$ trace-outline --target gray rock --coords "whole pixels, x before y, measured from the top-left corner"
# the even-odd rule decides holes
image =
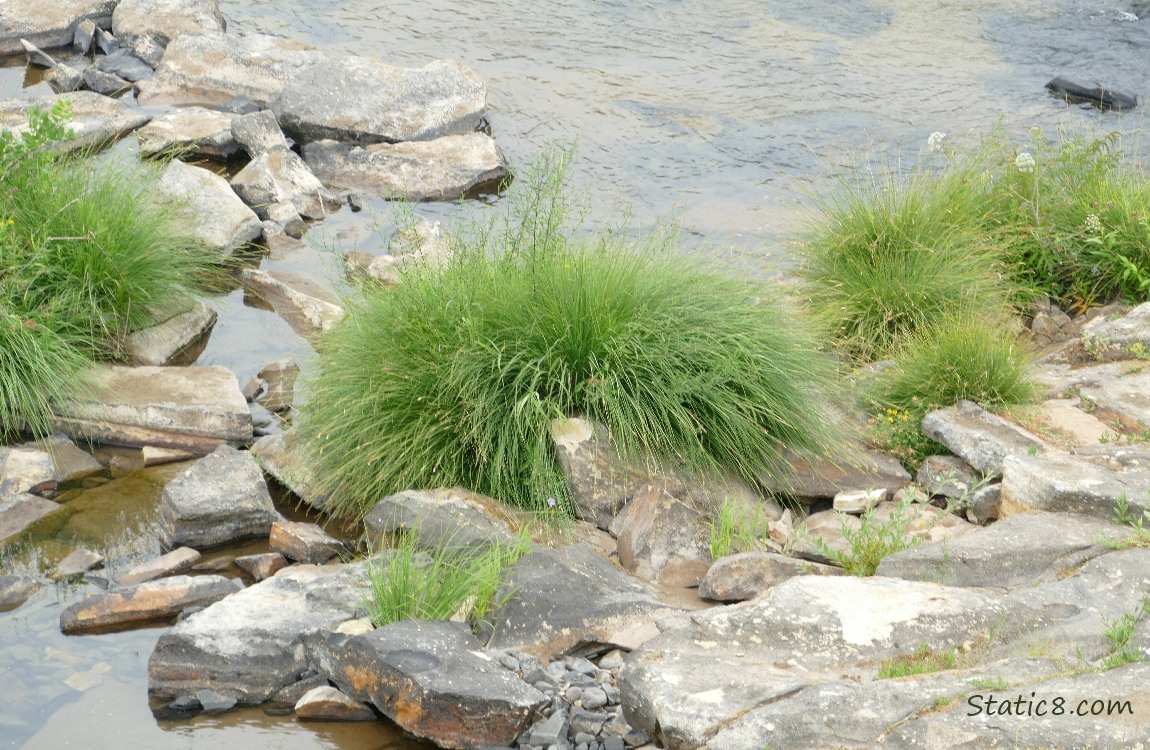
[[[91,52],[94,42],[94,38],[96,26],[91,20],[85,20],[77,24],[73,38],[73,51],[78,54],[86,55]]]
[[[220,9],[218,0],[120,0],[112,16],[112,26],[121,43],[149,57],[155,58],[157,52],[162,53],[172,40],[183,34],[197,35],[209,32],[225,32],[227,23]]]
[[[1001,514],[1001,484],[997,483],[977,489],[970,497],[966,515],[970,521],[984,525],[999,518]]]
[[[242,588],[238,582],[219,576],[175,576],[156,581],[144,582],[121,591],[98,593],[66,607],[60,615],[60,630],[67,635],[99,629],[173,617],[186,608],[196,606],[202,607],[220,600]]]
[[[321,629],[330,629],[353,617],[361,604],[362,586],[366,579],[362,565],[348,565],[333,569],[299,565],[236,593],[179,622],[158,640],[149,660],[149,692],[170,698],[206,687],[245,703],[260,703],[286,686],[295,683],[307,665],[300,639]]]
[[[24,39],[20,39],[20,43],[24,50],[28,64],[34,67],[46,68],[48,69],[55,68],[59,63],[49,55],[31,43]]]
[[[289,202],[281,202],[267,207],[266,211],[268,217],[267,221],[275,225],[276,231],[284,233],[291,238],[298,239],[302,237],[306,230],[306,225],[295,206]],[[268,228],[265,223],[264,232],[266,238],[268,232]]]
[[[318,687],[329,687],[329,683],[326,677],[316,674],[311,674],[311,676],[303,678],[282,688],[268,698],[267,702],[274,704],[285,704],[293,706],[308,692]],[[306,674],[310,674],[312,670],[307,670]]]
[[[68,93],[76,91],[83,82],[83,74],[68,65],[60,64],[45,73],[44,79],[56,93]]]
[[[565,474],[578,517],[595,524],[602,529],[607,529],[618,513],[641,488],[657,479],[656,469],[636,462],[629,462],[622,457],[604,427],[592,421],[579,418],[553,420],[550,428],[558,462]]]
[[[526,734],[525,739],[520,741],[520,745],[536,745],[544,747],[557,746],[566,746],[569,728],[566,715],[562,712],[557,711],[544,720],[532,725]]]
[[[242,556],[235,558],[234,563],[251,577],[256,583],[272,576],[281,569],[289,565],[289,561],[281,554],[277,552]]]
[[[39,590],[41,585],[39,581],[31,576],[0,574],[0,611],[6,611],[19,606]]]
[[[153,68],[128,50],[122,49],[110,55],[99,57],[96,61],[95,65],[97,69],[114,75],[129,82],[136,82],[150,77],[154,72]]]
[[[791,578],[802,575],[843,575],[843,570],[838,567],[811,562],[771,552],[746,552],[727,556],[714,561],[699,586],[699,595],[706,599],[728,602],[752,599]]]
[[[91,397],[73,399],[56,407],[58,428],[71,436],[115,445],[163,447],[203,454],[210,452],[222,443],[245,444],[252,440],[251,416],[233,373],[226,368],[217,366],[182,367],[127,367],[111,366],[93,369]]]
[[[916,546],[887,556],[879,565],[876,575],[914,580],[927,580],[950,586],[1017,588],[1059,579],[1088,561],[1107,552],[1098,540],[1123,536],[1122,529],[1115,524],[1059,513],[1027,513],[1008,517],[986,528],[949,542]]]
[[[1099,359],[1129,359],[1134,352],[1150,353],[1150,301],[1137,306],[1125,315],[1114,319],[1099,317],[1086,323],[1080,333],[1085,347],[1090,354]]]
[[[426,141],[446,136],[473,133],[481,124],[486,102],[486,86],[473,71],[450,60],[437,60],[421,68],[398,68],[372,58],[355,56],[334,56],[302,70],[285,83],[281,96],[272,106],[285,132],[302,142],[330,139],[365,144],[406,141]]]
[[[759,483],[765,490],[792,496],[805,503],[810,503],[820,499],[830,499],[842,491],[887,489],[892,492],[910,483],[911,477],[892,455],[859,447],[850,462],[833,463],[825,460],[813,461],[805,459],[789,451],[783,451],[791,470],[787,474],[759,476]]]
[[[280,96],[285,81],[302,68],[325,58],[326,54],[306,44],[283,38],[253,33],[224,34],[217,31],[200,34],[179,36],[168,45],[163,59],[154,76],[140,83],[138,98],[141,105],[148,106],[159,104],[217,106],[242,95],[263,106]]]
[[[271,528],[269,544],[273,550],[292,560],[312,564],[322,563],[345,551],[345,544],[328,534],[316,524],[302,522],[274,521]]]
[[[259,461],[261,468],[312,508],[323,510],[327,506],[328,496],[318,493],[315,488],[315,479],[306,465],[295,452],[292,446],[292,432],[261,437],[251,446],[251,452]]]
[[[226,101],[217,107],[221,112],[230,113],[234,115],[243,115],[261,111],[261,105],[257,102],[246,96],[238,95]]]
[[[1027,455],[1032,452],[1042,452],[1045,446],[1040,439],[969,401],[960,401],[953,406],[927,414],[923,419],[922,427],[925,435],[942,444],[977,470],[988,476],[998,476],[1002,474],[1004,457],[1011,455]]]
[[[609,561],[587,546],[577,544],[557,549],[536,549],[512,566],[505,584],[495,598],[511,597],[489,617],[494,632],[488,645],[498,648],[514,647],[546,659],[569,652],[578,646],[590,643],[632,649],[657,632],[652,623],[661,617],[678,614],[681,610],[660,602],[653,588],[616,568]]]
[[[474,748],[511,745],[526,726],[533,713],[548,701],[545,696],[483,654],[473,636],[453,623],[430,621],[402,621],[347,639],[334,637],[322,643],[326,648],[319,670],[351,697],[369,702],[410,733],[446,748]]]
[[[1150,509],[1150,452],[1124,450],[1116,446],[1112,449],[1115,455],[1126,454],[1141,458],[1124,463],[1099,457],[1050,453],[1038,456],[1013,456],[1007,459],[1004,467],[1000,511],[1003,516],[1034,510],[1083,514],[1109,520],[1113,517],[1115,506],[1122,497],[1128,501],[1132,514],[1137,517]]]
[[[839,492],[833,497],[832,509],[838,512],[860,515],[886,499],[888,492],[886,488],[874,490],[859,490]]]
[[[267,206],[289,201],[304,218],[321,219],[340,204],[338,198],[329,192],[310,170],[305,162],[293,151],[283,149],[266,152],[256,157],[230,180],[230,184],[237,194],[263,218],[267,218]]]
[[[619,516],[617,530],[619,560],[624,569],[646,580],[659,581],[667,585],[690,586],[698,585],[711,564],[710,543],[713,513],[718,509],[702,507],[687,500],[679,500],[661,487],[648,485],[636,494]]]
[[[200,107],[182,107],[173,109],[158,116],[140,130],[138,136],[141,154],[146,155],[169,152],[220,159],[226,159],[238,151],[240,145],[232,135],[231,126],[232,116]]]
[[[308,279],[288,272],[266,271],[255,269],[245,269],[240,273],[244,285],[270,305],[297,333],[306,338],[311,338],[320,333],[330,330],[344,318],[346,312],[336,302],[329,292]]]
[[[153,325],[133,332],[126,337],[124,346],[130,362],[135,365],[162,366],[185,363],[188,359],[186,353],[193,349],[195,344],[202,341],[206,333],[212,329],[217,319],[217,313],[201,301],[197,301],[191,309],[172,316]]]
[[[195,220],[193,227],[195,236],[213,251],[229,254],[259,237],[261,230],[260,218],[233,192],[224,178],[208,170],[172,160],[157,185],[161,194],[182,206]]]
[[[0,457],[0,497],[25,493],[34,494],[56,489],[59,480],[54,462],[47,451],[34,447],[13,449]]]
[[[51,575],[54,580],[60,580],[70,578],[104,566],[105,559],[103,556],[86,548],[77,548],[58,562]]]
[[[929,495],[958,499],[969,495],[978,483],[980,479],[975,470],[959,456],[929,456],[923,460],[916,475],[915,482],[926,490]]]
[[[447,240],[438,223],[421,216],[413,227],[394,233],[389,239],[388,254],[375,256],[365,253],[364,262],[356,267],[358,271],[379,282],[390,285],[402,283],[402,274],[420,267],[440,267],[450,259],[450,248]],[[357,264],[353,251],[344,255],[350,266]]]
[[[86,19],[105,26],[110,26],[112,14],[118,0],[63,0],[47,5],[40,0],[6,0],[0,7],[0,56],[24,52],[20,42],[22,38],[39,47],[50,49],[72,45],[77,26]]]
[[[307,143],[303,148],[306,162],[324,183],[336,188],[361,190],[384,198],[423,201],[457,200],[471,189],[505,179],[510,173],[505,157],[492,138],[483,133],[445,136],[428,141],[377,144],[364,147],[328,140]]]
[[[0,101],[0,125],[18,134],[27,130],[30,109],[36,107],[48,112],[60,98],[70,100],[72,109],[72,117],[67,126],[76,136],[62,144],[62,149],[68,151],[109,143],[148,122],[151,117],[118,101],[93,92],[73,92],[66,94],[60,94],[24,99],[12,99]]]
[[[198,460],[165,487],[161,505],[160,539],[167,548],[181,545],[203,548],[253,536],[264,536],[270,533],[273,522],[280,518],[273,505],[261,471],[250,453],[225,446],[221,446],[210,454]]]
[[[115,577],[116,583],[125,586],[138,584],[177,573],[190,567],[200,560],[201,554],[196,550],[186,547],[181,547],[156,558],[132,567]]]
[[[269,111],[257,111],[251,113],[234,116],[230,125],[232,136],[247,152],[253,158],[275,150],[287,149],[288,145],[274,114]]]
[[[313,688],[303,695],[294,705],[294,712],[299,719],[349,721],[374,721],[378,717],[369,705],[351,698],[336,688],[325,685]]]
[[[19,534],[40,519],[60,508],[58,504],[38,496],[27,494],[12,494],[0,498],[0,540]]]
[[[120,48],[119,42],[114,35],[100,26],[97,26],[94,39],[96,48],[105,55],[110,55]]]
[[[516,538],[510,526],[511,518],[502,504],[488,497],[457,487],[430,491],[411,490],[391,495],[380,501],[364,518],[365,531],[374,540],[387,537],[397,532],[415,534],[420,546],[427,549],[453,548],[469,552],[481,552],[497,544],[512,544]]]
[[[300,372],[299,366],[295,362],[284,359],[268,364],[259,371],[258,375],[267,385],[267,391],[261,396],[256,399],[268,410],[274,412],[288,411],[292,406],[294,395],[294,384]]]
[[[82,78],[85,87],[95,93],[111,97],[132,90],[132,83],[112,73],[102,71],[97,68],[91,67],[84,71]]]
[[[1140,361],[1136,363],[1115,362],[1071,370],[1059,377],[1059,390],[1076,393],[1082,401],[1083,409],[1091,412],[1094,416],[1119,422],[1125,430],[1136,435],[1150,426],[1150,366]]]

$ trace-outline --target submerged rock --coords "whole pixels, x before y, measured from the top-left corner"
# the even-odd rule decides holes
[[[18,575],[0,574],[0,611],[5,611],[19,606],[39,590],[41,584],[37,579],[30,576]]]
[[[17,133],[27,130],[30,108],[37,107],[43,111],[49,111],[58,100],[66,99],[71,102],[72,117],[66,126],[76,136],[60,145],[63,150],[70,151],[86,147],[105,145],[147,123],[151,117],[121,102],[94,92],[74,92],[26,99],[12,99],[0,101],[0,125]]]
[[[199,107],[180,107],[159,115],[137,133],[141,155],[149,156],[167,151],[211,158],[226,159],[239,150],[240,146],[230,131],[233,116]]]
[[[77,26],[86,19],[108,28],[118,0],[61,0],[47,4],[40,0],[5,0],[0,5],[0,56],[21,53],[23,49],[19,41],[22,37],[38,47],[50,49],[72,45]]]
[[[20,533],[45,516],[59,509],[60,505],[54,502],[35,495],[27,494],[11,494],[0,498],[0,541]]]
[[[209,605],[243,588],[238,582],[219,576],[175,576],[156,581],[142,583],[121,591],[98,593],[68,607],[60,614],[60,629],[67,635],[91,630],[172,617],[189,607]]]
[[[178,160],[172,160],[157,185],[158,191],[167,198],[183,207],[195,219],[191,226],[195,237],[212,250],[225,254],[229,254],[258,238],[261,232],[260,219],[235,193],[224,178],[206,169],[186,164]]]

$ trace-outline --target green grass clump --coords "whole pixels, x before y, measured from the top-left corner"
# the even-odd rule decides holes
[[[65,103],[48,112],[33,112],[28,131],[18,137],[8,130],[0,134],[0,332],[0,436],[27,427],[42,434],[50,421],[50,403],[82,388],[82,371],[94,361],[114,359],[121,355],[123,338],[133,330],[151,323],[157,316],[186,308],[214,262],[197,245],[184,218],[154,195],[155,169],[136,162],[57,155],[52,145],[69,137],[66,124],[70,114]]]
[[[713,560],[732,554],[754,550],[759,540],[768,530],[768,519],[760,501],[752,511],[746,504],[726,498],[723,502],[716,516],[711,523],[710,555]]]
[[[363,602],[375,627],[408,619],[445,620],[455,618],[476,624],[483,622],[502,602],[495,597],[505,580],[507,569],[530,550],[531,539],[522,531],[513,543],[493,545],[478,553],[452,545],[449,539],[428,552],[419,546],[416,532],[403,535],[394,546],[369,559],[367,563],[368,585]]]
[[[912,654],[896,657],[883,661],[877,675],[877,679],[892,679],[954,669],[959,661],[959,655],[956,649],[946,652],[933,652],[928,644],[922,643]]]
[[[625,454],[666,458],[704,469],[722,468],[749,479],[764,471],[785,471],[781,446],[810,454],[834,444],[834,426],[822,399],[831,374],[826,360],[775,300],[778,294],[706,269],[672,251],[673,237],[665,232],[633,243],[611,233],[583,239],[569,226],[562,191],[563,159],[548,159],[518,180],[504,224],[454,233],[452,261],[409,269],[396,289],[367,289],[350,306],[349,316],[322,344],[316,377],[300,421],[313,471],[346,513],[363,513],[386,494],[410,488],[460,485],[516,505],[538,508],[549,500],[563,506],[568,490],[555,460],[549,426],[553,419],[578,414],[603,422]]]

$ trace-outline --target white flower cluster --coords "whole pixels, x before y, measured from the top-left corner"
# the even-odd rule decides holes
[[[1087,216],[1084,222],[1086,231],[1093,234],[1100,234],[1103,229],[1102,224],[1098,216],[1092,213]]]
[[[945,132],[932,132],[928,139],[928,152],[934,152],[941,151],[943,146],[943,141],[946,136]]]
[[[1027,173],[1033,172],[1036,165],[1036,162],[1033,156],[1028,152],[1022,152],[1017,155],[1015,162],[1015,166],[1020,172]]]

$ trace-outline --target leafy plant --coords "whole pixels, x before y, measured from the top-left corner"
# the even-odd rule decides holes
[[[917,519],[911,511],[912,501],[907,497],[894,504],[885,520],[876,516],[880,506],[870,506],[859,518],[860,526],[856,529],[849,525],[845,513],[841,519],[841,533],[849,548],[844,551],[833,549],[822,538],[815,538],[814,542],[819,551],[844,569],[849,575],[862,576],[871,576],[885,557],[916,545],[920,540],[908,533]]]
[[[761,503],[757,504],[752,512],[743,504],[725,499],[711,525],[710,553],[713,560],[738,552],[748,551],[754,549],[761,532],[765,527],[766,520]]]
[[[1114,518],[1115,522],[1129,527],[1133,533],[1127,536],[1119,538],[1099,538],[1099,543],[1111,549],[1145,548],[1150,546],[1150,528],[1144,528],[1144,520],[1150,517],[1150,513],[1144,511],[1141,515],[1136,516],[1130,509],[1128,498],[1124,492],[1117,501],[1114,510]]]
[[[950,455],[950,451],[943,445],[926,436],[921,429],[921,420],[926,412],[917,408],[913,414],[910,409],[885,408],[877,415],[870,418],[866,435],[871,444],[877,448],[893,455],[912,474],[917,471],[923,460],[932,455]]]
[[[1139,603],[1132,612],[1126,613],[1110,621],[1103,614],[1102,619],[1105,636],[1110,644],[1111,652],[1102,662],[1102,669],[1110,669],[1130,663],[1142,661],[1146,659],[1134,640],[1136,626],[1150,614],[1150,595],[1144,595]]]

